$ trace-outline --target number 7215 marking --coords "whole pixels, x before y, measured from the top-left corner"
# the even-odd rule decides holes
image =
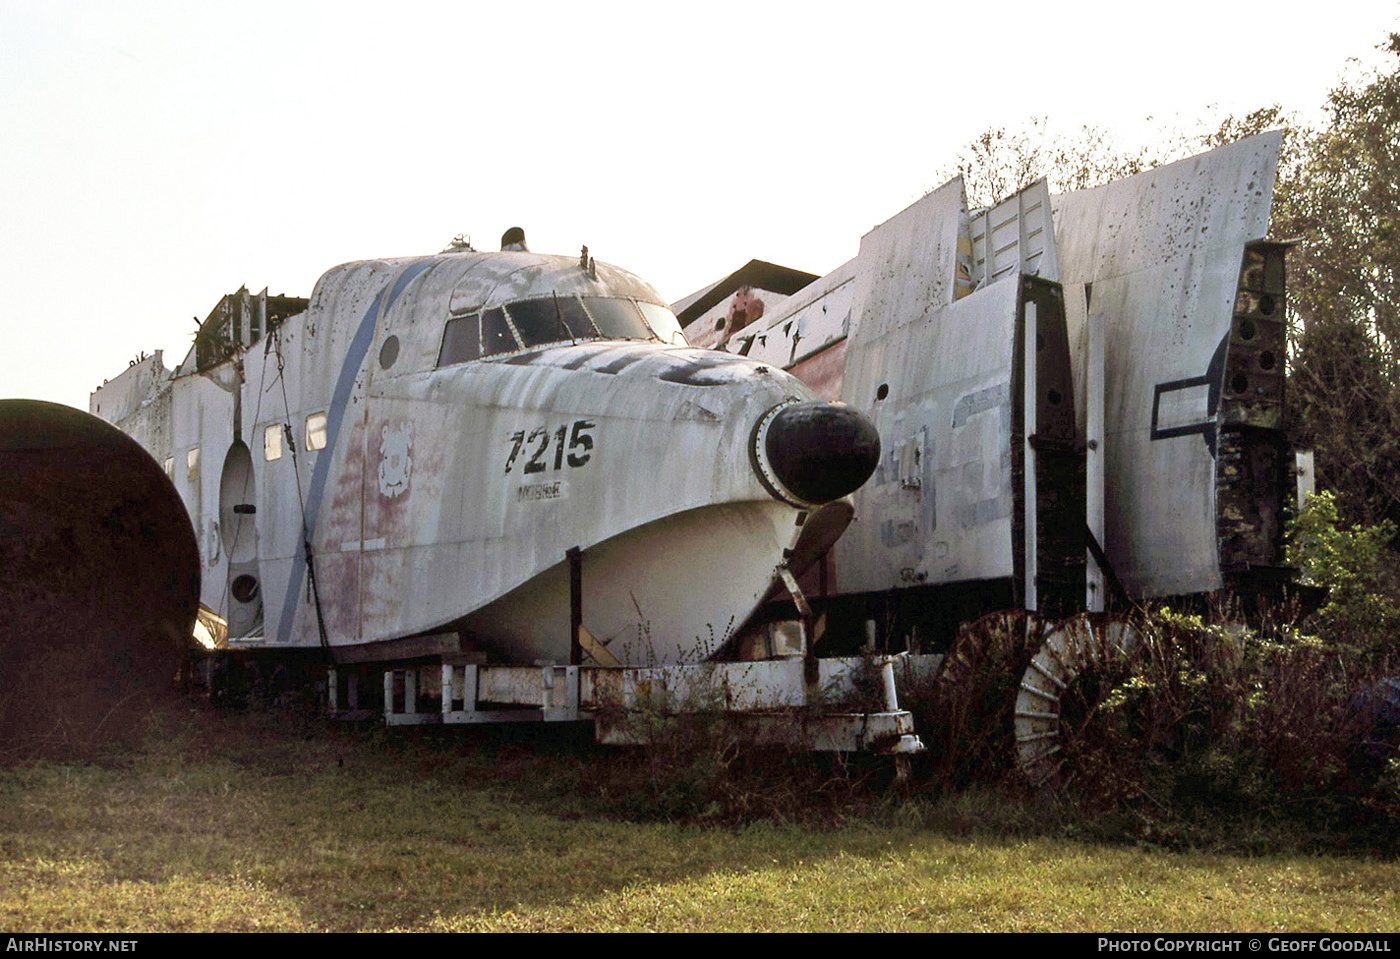
[[[565,463],[572,468],[580,467],[590,461],[595,438],[589,433],[597,424],[586,420],[576,420],[571,425],[565,424],[552,431],[546,426],[539,426],[527,433],[524,429],[514,432],[509,439],[511,449],[505,465],[505,473],[510,473],[523,450],[530,454],[523,467],[524,474],[542,473],[551,468],[549,450],[553,446],[552,471],[560,471]]]

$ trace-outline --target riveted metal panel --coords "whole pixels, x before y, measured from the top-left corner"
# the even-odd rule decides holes
[[[1280,136],[1277,132],[1249,138],[1205,154],[1103,186],[1054,198],[1056,236],[1078,374],[1076,408],[1083,410],[1087,343],[1083,324],[1090,311],[1105,318],[1105,465],[1107,476],[1104,549],[1121,579],[1133,594],[1149,596],[1214,590],[1223,585],[1216,536],[1216,440],[1219,393],[1245,245],[1266,235]]]
[[[882,462],[871,480],[855,495],[858,520],[836,547],[842,591],[863,592],[911,586],[1012,576],[1012,439],[1014,354],[1019,284],[1003,281],[910,321],[884,323],[884,333],[868,335],[878,324],[865,325],[850,342],[843,391],[844,401],[871,414],[881,432]]]
[[[962,179],[958,176],[870,231],[862,238],[856,279],[854,323],[850,334],[860,330],[870,337],[879,336],[892,326],[911,322],[953,303],[957,270],[958,241],[966,208]]]
[[[761,330],[745,330],[730,344],[729,349],[788,370],[846,339],[852,325],[856,286],[855,265],[857,261],[853,260],[788,298],[766,315]]]

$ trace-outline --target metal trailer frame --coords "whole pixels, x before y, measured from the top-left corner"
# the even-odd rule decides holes
[[[899,708],[897,686],[930,680],[939,666],[940,656],[883,656],[811,658],[638,667],[555,665],[530,666],[444,661],[438,664],[381,665],[386,726],[459,725],[525,722],[593,722],[597,741],[606,745],[640,745],[664,733],[666,717],[701,714],[719,717],[741,738],[751,744],[828,752],[868,752],[903,757],[924,751],[910,712]],[[330,667],[327,688],[331,713],[340,718],[363,718],[353,674],[346,679],[347,702],[341,704],[337,667]]]

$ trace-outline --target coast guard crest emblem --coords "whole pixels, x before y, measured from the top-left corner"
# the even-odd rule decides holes
[[[412,468],[410,452],[412,433],[412,424],[406,422],[396,426],[386,424],[381,430],[380,459],[378,470],[378,481],[381,494],[390,498],[396,498],[408,492]]]

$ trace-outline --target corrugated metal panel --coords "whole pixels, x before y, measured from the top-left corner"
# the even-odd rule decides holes
[[[972,286],[976,288],[1015,273],[1023,273],[1054,281],[1060,280],[1049,191],[1045,180],[1041,179],[988,209],[980,211],[970,217],[969,230],[972,249]]]

